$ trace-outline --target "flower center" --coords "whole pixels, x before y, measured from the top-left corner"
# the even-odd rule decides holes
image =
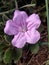
[[[22,32],[26,32],[27,31],[27,27],[19,27],[21,33]]]
[[[22,32],[26,32],[27,31],[24,27],[22,30]]]

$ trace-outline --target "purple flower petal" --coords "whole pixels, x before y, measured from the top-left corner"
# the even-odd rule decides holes
[[[14,21],[15,19],[20,13],[20,11],[19,10],[15,10],[13,18]]]
[[[12,20],[8,20],[6,23],[6,25],[4,29],[4,32],[9,35],[14,35],[18,33],[18,26],[16,26]]]
[[[26,39],[24,35],[24,33],[19,33],[15,36],[14,37],[12,41],[12,45],[18,48],[20,48],[24,47],[24,46],[26,43]]]
[[[27,13],[23,11],[16,10],[14,13],[14,15],[13,19],[14,23],[18,25],[18,26],[25,27],[26,27],[27,23],[26,24],[26,20],[28,17]]]
[[[24,30],[27,29],[26,17],[27,18],[28,17],[26,13],[27,12],[21,11],[16,10],[14,13],[14,15],[13,20],[8,20],[6,23],[6,25],[4,29],[4,32],[9,35],[15,35],[19,32],[22,32],[23,28]]]
[[[37,30],[33,29],[28,31],[25,33],[26,38],[28,43],[33,44],[35,44],[40,38],[40,34]]]
[[[28,29],[32,29],[33,28],[37,29],[40,25],[41,23],[41,21],[38,15],[37,14],[33,14],[29,16],[26,21],[28,22],[28,26],[27,24]]]

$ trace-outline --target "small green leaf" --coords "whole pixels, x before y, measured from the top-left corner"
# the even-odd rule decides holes
[[[5,40],[10,43],[13,37],[12,36],[4,35]]]
[[[22,53],[22,49],[17,49],[17,47],[14,51],[13,49],[13,59],[16,61],[21,57]]]
[[[11,48],[8,48],[5,52],[3,59],[4,63],[6,64],[11,62],[12,58],[12,52],[13,52]]]
[[[40,42],[39,44],[40,46],[47,45],[48,45],[48,42]]]
[[[0,52],[0,63],[3,59],[3,52]]]
[[[34,44],[36,45],[32,45],[31,44],[30,49],[33,54],[36,54],[39,50],[39,44]]]
[[[5,48],[7,47],[6,43],[4,43],[4,40],[0,45],[0,51],[1,53],[4,49]]]

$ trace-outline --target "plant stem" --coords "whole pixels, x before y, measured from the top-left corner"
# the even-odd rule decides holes
[[[46,6],[46,10],[47,20],[47,24],[48,36],[48,53],[49,51],[49,8],[48,10],[49,6],[48,8],[48,2],[49,0],[45,0]]]

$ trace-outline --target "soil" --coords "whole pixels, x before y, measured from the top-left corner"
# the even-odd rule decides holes
[[[26,57],[26,54],[24,51],[22,58],[21,56],[21,59],[18,61],[17,65],[46,65],[45,61],[46,62],[49,58],[47,57],[49,57],[48,52],[48,47],[46,46],[44,46],[40,47],[40,48],[37,54],[31,54],[29,51]],[[25,57],[25,58],[22,59],[23,55]]]

